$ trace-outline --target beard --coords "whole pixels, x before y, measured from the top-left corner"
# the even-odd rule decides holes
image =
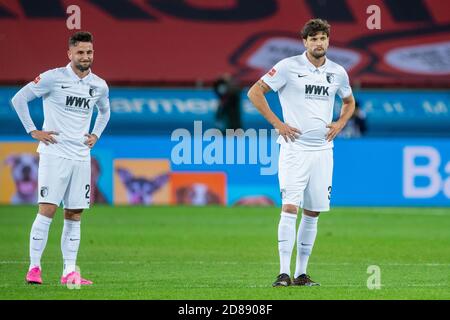
[[[320,50],[322,51],[314,50],[312,51],[311,54],[314,58],[318,59],[326,55],[326,50],[324,49]]]
[[[92,63],[90,62],[85,66],[84,67],[81,63],[75,64],[75,67],[82,72],[89,70],[89,67],[90,69]]]

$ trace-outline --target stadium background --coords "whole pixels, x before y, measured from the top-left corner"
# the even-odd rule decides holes
[[[246,89],[280,59],[304,51],[297,32],[310,17],[326,18],[332,26],[330,58],[343,65],[348,72],[355,95],[367,117],[367,133],[361,138],[337,138],[335,142],[335,165],[332,199],[332,207],[397,207],[442,207],[446,220],[450,203],[450,1],[426,0],[368,0],[298,1],[259,0],[256,7],[252,1],[215,0],[58,1],[5,0],[0,3],[0,200],[2,213],[10,210],[8,205],[34,203],[33,196],[16,198],[18,191],[29,194],[36,193],[37,185],[32,174],[14,176],[14,158],[22,157],[32,165],[36,143],[28,137],[10,104],[10,99],[19,88],[46,70],[67,64],[67,38],[76,30],[68,30],[66,7],[75,4],[81,8],[81,30],[88,30],[94,34],[95,57],[93,71],[110,83],[111,115],[110,123],[92,153],[96,162],[93,202],[114,205],[146,205],[140,210],[152,215],[151,205],[192,205],[221,204],[229,207],[248,204],[268,206],[275,217],[280,201],[276,174],[262,175],[261,170],[268,163],[249,163],[249,140],[245,148],[246,160],[241,164],[207,164],[203,157],[195,164],[196,143],[204,149],[211,143],[202,136],[192,140],[191,164],[173,162],[172,152],[178,143],[171,136],[175,129],[183,128],[193,134],[195,121],[202,121],[203,132],[215,126],[216,98],[211,87],[220,74],[230,73],[242,87],[241,106],[243,129],[271,129],[246,98]],[[366,7],[377,4],[381,10],[381,29],[368,30]],[[43,118],[40,100],[31,103],[30,112],[39,128]],[[152,194],[144,194],[145,184],[162,178],[162,185]],[[281,114],[277,95],[272,93],[267,98],[277,114]],[[137,183],[127,187],[119,170],[128,172]],[[271,146],[275,137],[270,135],[266,144]],[[339,114],[340,103],[336,102],[335,115]],[[240,215],[245,215],[245,210],[237,209]]]

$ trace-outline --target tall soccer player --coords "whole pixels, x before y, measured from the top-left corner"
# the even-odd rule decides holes
[[[283,59],[249,89],[248,96],[259,111],[274,127],[280,135],[278,140],[280,144],[279,169],[278,173],[282,202],[282,210],[278,230],[278,247],[280,259],[280,273],[273,285],[275,287],[292,285],[307,286],[320,285],[307,274],[308,261],[313,248],[317,232],[318,219],[320,212],[329,211],[332,185],[333,157],[333,140],[343,128],[354,112],[355,103],[347,74],[343,67],[325,57],[329,44],[330,26],[325,20],[313,19],[306,23],[301,33],[306,50],[303,54]],[[271,90],[277,91],[282,108],[284,123],[273,113],[264,95]],[[339,120],[332,122],[333,110],[336,93],[342,99],[343,105]],[[297,239],[297,256],[294,277],[291,281],[290,263],[295,241]],[[296,220],[299,207],[304,209],[296,235]]]
[[[73,283],[85,285],[93,284],[90,280],[82,279],[76,268],[76,260],[80,242],[80,224],[82,211],[90,206],[91,175],[90,160],[90,150],[98,141],[110,118],[109,91],[106,82],[91,71],[94,55],[92,35],[88,32],[76,32],[70,37],[68,55],[70,62],[67,66],[46,71],[21,89],[12,99],[12,103],[27,133],[40,142],[37,150],[40,154],[38,180],[39,188],[39,210],[31,229],[30,238],[30,264],[26,279],[27,283],[42,284],[41,269],[41,258],[46,245],[50,224],[61,201],[64,206],[64,224],[61,240],[61,247],[64,265],[61,284]],[[44,120],[42,131],[37,129],[30,116],[28,103],[40,96],[43,100]],[[93,130],[89,132],[94,106],[99,110]]]

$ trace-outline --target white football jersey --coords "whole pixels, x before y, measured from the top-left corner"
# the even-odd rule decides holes
[[[40,142],[37,150],[39,153],[56,155],[64,158],[76,160],[87,161],[90,159],[90,148],[84,144],[87,138],[85,135],[89,133],[90,125],[93,112],[94,106],[101,108],[109,108],[109,90],[105,81],[91,72],[81,80],[72,69],[69,63],[66,67],[58,68],[47,71],[43,73],[32,82],[30,82],[29,86],[37,97],[42,97],[43,101],[44,121],[42,131],[54,131],[60,134],[52,136],[56,139],[57,143],[46,145],[42,142]]]
[[[334,147],[332,142],[327,142],[326,135],[329,130],[326,126],[332,122],[335,97],[336,93],[342,98],[349,97],[352,93],[347,73],[343,67],[326,58],[325,63],[317,69],[307,58],[306,51],[301,55],[295,56],[284,59],[279,62],[266,74],[261,78],[273,91],[278,92],[280,102],[285,123],[300,130],[301,133],[294,143],[304,150],[320,150]],[[286,143],[281,135],[276,142],[280,143]]]

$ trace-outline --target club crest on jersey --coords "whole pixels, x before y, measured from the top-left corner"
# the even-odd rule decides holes
[[[89,90],[89,95],[92,97],[94,97],[95,93],[95,88],[91,87]]]
[[[42,188],[41,186],[40,193],[41,197],[44,198],[48,195],[48,187],[44,186]]]
[[[326,78],[327,82],[331,84],[332,83],[334,82],[335,76],[333,73],[326,73]]]
[[[274,76],[277,71],[275,68],[272,68],[268,73],[268,74],[270,77]]]

